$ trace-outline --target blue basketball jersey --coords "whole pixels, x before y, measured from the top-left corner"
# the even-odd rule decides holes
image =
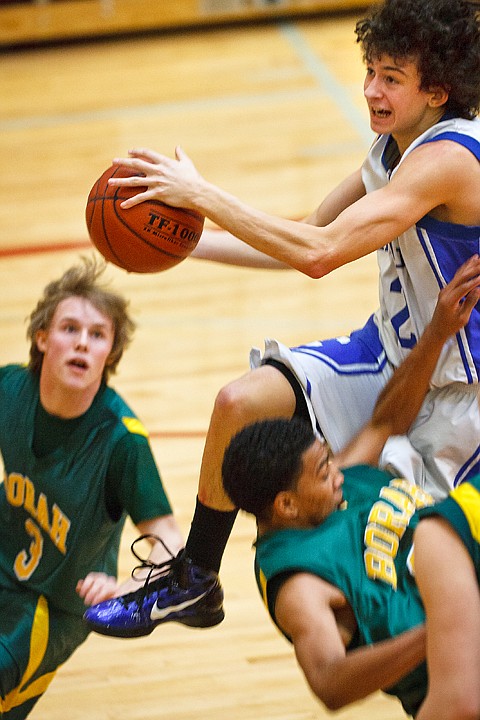
[[[416,343],[432,316],[440,290],[452,279],[458,267],[474,254],[480,252],[480,226],[467,226],[439,221],[427,215],[399,237],[378,250],[377,255],[380,272],[380,307],[376,314],[381,339],[389,360],[397,367]],[[416,139],[404,153],[396,167],[389,169],[388,158],[392,141],[389,135],[379,136],[363,164],[362,178],[368,193],[386,185],[413,151],[422,144],[447,140],[463,145],[480,161],[480,121],[451,118],[436,124]],[[480,373],[480,309],[476,307],[469,322],[445,348],[432,379],[432,387],[442,387],[453,382],[478,383]]]

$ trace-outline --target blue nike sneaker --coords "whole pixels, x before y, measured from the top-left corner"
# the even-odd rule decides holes
[[[162,572],[161,577],[153,580],[148,576],[143,587],[134,592],[105,601],[88,608],[84,614],[84,621],[92,631],[104,635],[122,638],[133,638],[148,635],[159,625],[168,622],[176,622],[192,627],[206,628],[217,625],[224,619],[223,600],[223,592],[217,573],[206,571],[197,566],[184,556],[182,551],[178,556],[160,565],[143,562],[142,566],[150,566],[150,572]]]

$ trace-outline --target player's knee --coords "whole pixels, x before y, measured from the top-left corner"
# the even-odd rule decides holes
[[[229,383],[220,390],[216,398],[214,408],[214,416],[217,421],[226,424],[231,428],[241,428],[250,423],[262,420],[279,417],[291,417],[295,409],[295,395],[290,385],[281,373],[269,366],[265,366],[249,373],[240,378]]]
[[[235,424],[246,424],[250,419],[255,420],[256,404],[257,404],[252,392],[246,383],[239,381],[235,381],[223,387],[217,395],[214,407],[214,413],[228,422],[229,421]]]

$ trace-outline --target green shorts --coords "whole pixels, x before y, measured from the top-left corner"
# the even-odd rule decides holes
[[[68,614],[49,605],[45,597],[22,588],[16,590],[0,588],[0,714],[3,720],[21,720],[27,716],[34,705],[45,691],[59,666],[67,660],[78,646],[87,638],[88,630],[80,617]]]
[[[441,516],[452,526],[464,543],[472,559],[480,583],[480,474],[470,480],[464,482],[451,491],[448,497],[435,505],[422,509],[420,514],[421,518],[428,516]]]

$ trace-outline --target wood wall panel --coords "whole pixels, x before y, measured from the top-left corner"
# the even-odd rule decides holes
[[[0,3],[0,46],[4,47],[35,43],[63,41],[89,37],[114,35],[155,30],[214,25],[231,22],[262,20],[272,18],[302,16],[361,8],[372,4],[367,0],[266,0],[54,0],[37,0],[32,2]]]

